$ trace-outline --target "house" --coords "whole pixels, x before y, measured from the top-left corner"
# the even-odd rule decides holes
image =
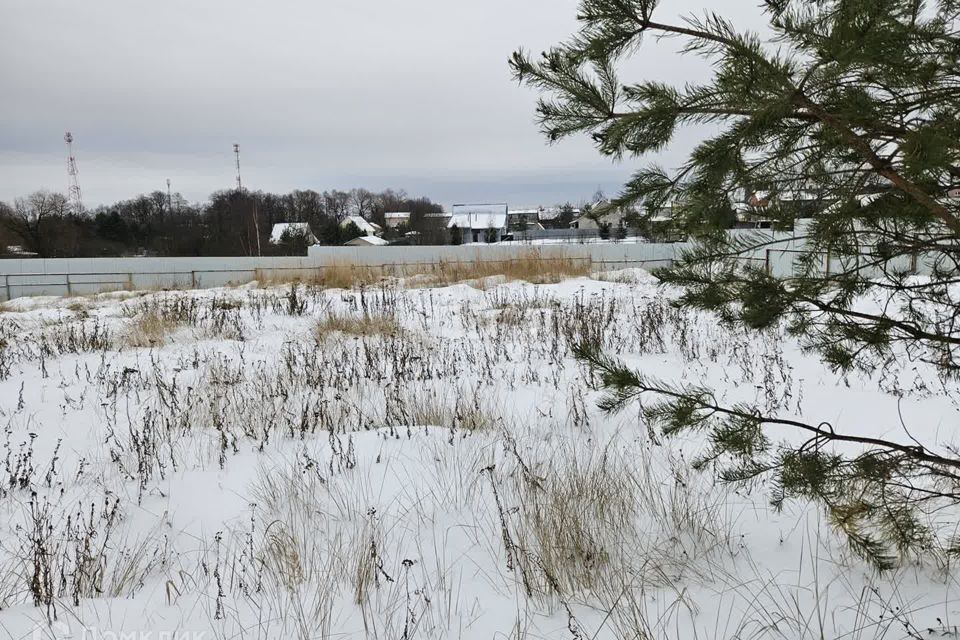
[[[456,244],[480,243],[485,242],[489,243],[501,241],[508,232],[507,227],[508,213],[507,204],[483,204],[479,205],[454,205],[447,226],[451,233],[451,241]]]
[[[351,223],[353,224],[365,235],[371,236],[378,235],[383,231],[381,226],[368,221],[361,216],[353,215],[343,219],[340,224],[341,228],[344,228]]]
[[[386,226],[390,228],[395,228],[402,224],[410,225],[411,212],[387,212],[383,214]]]
[[[570,227],[575,229],[590,230],[600,230],[602,225],[604,226],[608,225],[612,229],[625,225],[624,221],[627,211],[620,207],[615,207],[607,200],[600,200],[590,208],[590,213],[584,214],[576,218],[571,222]]]
[[[345,243],[344,246],[384,246],[389,244],[388,241],[378,236],[370,235],[366,235],[364,236],[359,236]]]
[[[685,241],[687,236],[679,229],[677,223],[680,210],[676,202],[667,202],[656,208],[647,212],[643,218],[646,224],[640,223],[647,238],[655,242],[678,242]]]
[[[541,208],[538,215],[538,221],[542,224],[549,223],[561,217],[561,209],[558,207],[548,207],[546,208]],[[577,212],[575,217],[579,217],[580,213],[579,210],[574,210]]]
[[[824,200],[817,192],[805,189],[798,189],[775,193],[767,191],[744,191],[742,198],[733,205],[736,218],[733,228],[770,228],[774,219],[782,223],[791,219],[806,218],[811,217],[824,208],[829,202]]]
[[[536,209],[525,209],[509,210],[507,216],[507,226],[510,231],[524,231],[530,229],[544,229],[540,222],[540,216],[541,208]]]
[[[539,224],[544,228],[568,228],[571,222],[582,215],[581,209],[568,206],[556,207],[541,208],[538,217]]]
[[[762,205],[754,203],[760,202],[752,197],[748,202],[741,202],[734,204],[735,221],[733,225],[734,229],[762,229],[769,228],[771,225],[769,218],[765,213],[769,201],[763,201]]]
[[[271,231],[270,240],[270,244],[280,244],[287,241],[303,239],[307,245],[318,244],[318,241],[312,232],[308,223],[302,222],[296,222],[294,223],[280,223],[274,224]]]

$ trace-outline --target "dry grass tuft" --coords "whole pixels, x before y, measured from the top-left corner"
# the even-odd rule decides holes
[[[131,347],[149,347],[163,345],[170,334],[180,326],[168,316],[153,310],[149,310],[140,314],[133,319],[126,336],[126,344]]]
[[[373,285],[392,279],[409,279],[405,284],[412,287],[444,286],[465,282],[477,283],[483,289],[485,280],[499,277],[505,280],[520,280],[539,284],[556,283],[568,278],[590,275],[591,262],[589,258],[572,258],[561,253],[546,255],[535,249],[520,253],[515,258],[500,260],[441,261],[431,265],[401,265],[371,266],[342,263],[337,263],[312,269],[282,272],[277,275],[258,274],[258,281],[264,284],[284,284],[298,282],[322,287],[347,289]]]
[[[72,300],[66,305],[66,309],[71,311],[75,313],[82,314],[86,313],[90,308],[90,303],[85,299],[80,298]]]
[[[377,284],[392,274],[388,269],[343,263],[339,264],[335,263],[311,269],[290,270],[269,274],[264,270],[257,270],[257,281],[264,286],[270,286],[299,283],[325,288],[339,289],[348,289]]]
[[[366,313],[362,315],[351,315],[334,311],[332,311],[316,322],[313,329],[313,334],[317,342],[322,342],[331,335],[337,333],[355,337],[366,337],[379,335],[386,336],[402,334],[402,329],[395,317],[382,313]]]
[[[352,582],[354,603],[364,607],[375,591],[386,583],[394,582],[395,578],[386,570],[386,532],[380,522],[380,518],[375,509],[370,509],[367,514],[362,530],[358,532],[356,543],[351,550],[347,568]]]
[[[300,553],[300,546],[295,538],[282,521],[278,520],[271,524],[266,533],[264,549],[261,554],[261,559],[265,567],[276,581],[290,591],[297,589],[306,579]]]
[[[493,430],[501,419],[479,391],[471,393],[459,391],[452,396],[439,394],[435,392],[419,393],[413,395],[407,400],[412,426],[434,426],[454,428],[470,432]]]
[[[490,278],[501,276],[507,280],[520,280],[537,284],[547,284],[556,283],[568,278],[589,275],[591,264],[589,258],[574,258],[563,255],[546,256],[534,250],[516,258],[505,260],[487,260],[472,262],[442,262],[435,266],[432,273],[438,284],[451,284],[467,281],[480,281]]]
[[[523,481],[521,485],[521,525],[518,532],[519,543],[522,548],[535,551],[538,567],[547,577],[546,591],[560,589],[562,593],[574,593],[597,588],[607,571],[618,571],[622,566],[626,549],[635,538],[634,524],[637,513],[636,489],[630,475],[623,469],[613,467],[604,456],[582,461],[572,457],[539,482]]]
[[[384,269],[365,266],[344,264],[333,264],[322,268],[313,283],[326,288],[353,288],[375,284],[387,277],[389,273]]]

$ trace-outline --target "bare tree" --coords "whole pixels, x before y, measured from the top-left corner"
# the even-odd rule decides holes
[[[376,200],[375,194],[368,190],[363,188],[355,188],[350,191],[350,214],[368,218],[373,211]]]
[[[35,252],[41,257],[49,257],[55,254],[57,227],[61,226],[69,211],[68,198],[62,194],[41,190],[22,198],[17,198],[12,209],[0,219],[7,228],[17,234],[23,241],[26,249]]]
[[[324,205],[327,215],[335,218],[339,220],[347,216],[350,208],[350,194],[346,192],[335,190],[323,193]]]
[[[309,190],[295,190],[283,197],[284,206],[287,209],[288,221],[293,222],[317,222],[324,212],[324,206],[323,197],[317,191]]]

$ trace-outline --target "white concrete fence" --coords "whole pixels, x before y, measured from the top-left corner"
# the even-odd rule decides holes
[[[311,247],[308,257],[220,257],[0,259],[0,301],[25,296],[52,295],[83,295],[117,290],[209,288],[258,281],[283,280],[322,274],[326,268],[349,266],[407,273],[428,272],[441,263],[503,262],[531,258],[547,260],[582,260],[599,269],[613,269],[637,266],[652,268],[670,263],[680,250],[679,246],[647,244],[548,246],[543,247],[491,245],[402,247]]]
[[[319,276],[330,267],[353,266],[407,274],[431,271],[441,264],[464,264],[535,259],[550,260],[581,260],[597,271],[636,267],[651,268],[668,265],[690,245],[683,243],[613,243],[607,244],[520,246],[504,245],[357,247],[310,247],[308,257],[260,257],[101,258],[19,259],[0,260],[0,300],[42,295],[84,295],[116,290],[209,288],[258,281],[285,280],[313,275]],[[786,242],[787,234],[775,234],[778,244],[755,251],[745,259],[764,265],[768,272],[778,276],[790,274],[797,257],[805,251],[794,241]],[[834,271],[843,267],[824,256],[824,268]],[[912,266],[915,271],[927,271],[915,261]]]

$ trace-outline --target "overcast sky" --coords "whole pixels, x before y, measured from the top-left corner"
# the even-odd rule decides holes
[[[443,202],[507,201],[518,206],[587,199],[598,187],[614,192],[637,162],[629,160],[619,165],[601,157],[583,138],[548,147],[534,122],[535,93],[511,81],[506,61],[519,46],[539,52],[574,32],[577,0],[271,0],[164,0],[0,0],[0,199],[9,200],[40,188],[66,190],[64,130],[72,130],[85,203],[88,207],[165,187],[165,179],[192,201],[234,184],[232,143],[239,142],[244,186],[278,192],[295,189],[399,188]],[[699,80],[706,74],[700,61],[676,57],[673,44],[650,47],[630,65],[631,79]],[[706,6],[695,0],[673,0],[663,17]],[[737,11],[756,21],[757,9],[736,0]],[[675,164],[682,154],[678,144],[663,160]]]

